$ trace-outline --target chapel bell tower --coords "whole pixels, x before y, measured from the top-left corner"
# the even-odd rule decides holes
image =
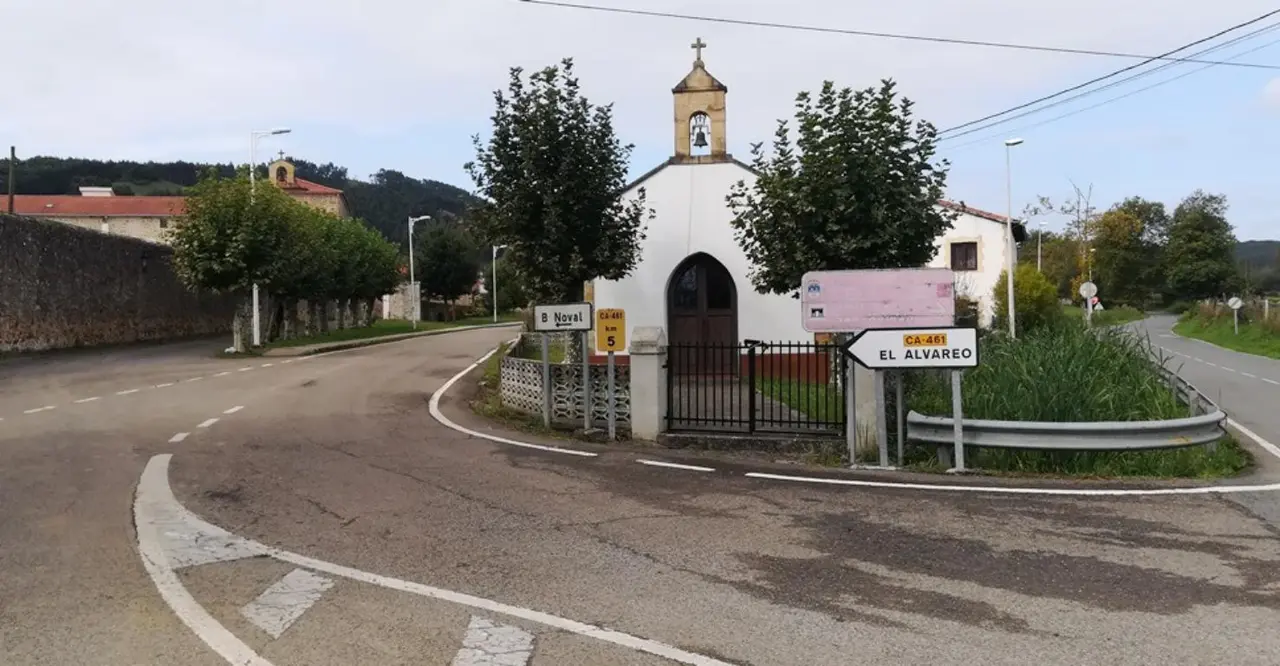
[[[702,51],[707,45],[699,38],[690,46],[695,50],[696,56],[691,72],[673,88],[675,135],[675,161],[689,163],[722,162],[732,160],[726,149],[726,101],[727,87],[706,71],[702,58]]]

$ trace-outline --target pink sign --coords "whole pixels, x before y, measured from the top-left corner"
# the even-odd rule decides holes
[[[830,271],[814,271],[803,275],[801,290],[802,320],[806,332],[851,332],[872,329],[911,327],[941,327],[954,325],[954,274],[949,268],[919,268]]]

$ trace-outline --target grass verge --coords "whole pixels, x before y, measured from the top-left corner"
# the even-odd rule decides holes
[[[444,322],[430,321],[420,321],[415,328],[412,321],[398,320],[379,320],[366,327],[339,329],[320,334],[278,341],[267,344],[262,349],[293,347],[339,342],[348,342],[397,335],[487,324],[493,324],[493,317],[476,317]],[[499,323],[520,321],[518,313],[499,316]]]
[[[1174,332],[1185,337],[1197,339],[1239,352],[1280,359],[1280,333],[1275,325],[1265,325],[1260,322],[1241,322],[1239,335],[1235,333],[1233,321],[1231,315],[1207,317],[1201,316],[1192,311],[1177,322],[1174,327]],[[1272,316],[1280,320],[1280,313]]]

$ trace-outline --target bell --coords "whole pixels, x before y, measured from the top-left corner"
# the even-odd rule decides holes
[[[699,129],[696,134],[693,146],[700,148],[704,148],[708,146],[705,130]]]

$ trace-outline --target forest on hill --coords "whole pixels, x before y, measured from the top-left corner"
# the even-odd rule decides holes
[[[366,181],[350,177],[347,168],[330,163],[320,164],[301,159],[287,157],[296,166],[296,177],[343,190],[353,215],[362,219],[392,242],[405,246],[407,238],[406,221],[410,216],[430,215],[437,219],[461,218],[479,200],[463,189],[433,180],[413,178],[395,170],[381,169]],[[16,193],[21,194],[76,194],[81,186],[111,186],[117,195],[179,195],[196,183],[201,173],[211,166],[227,177],[235,172],[236,165],[185,162],[151,162],[115,161],[39,156],[18,160],[16,167]],[[8,192],[8,161],[7,157],[0,161],[0,192]],[[261,165],[258,172],[265,177],[265,165]]]

